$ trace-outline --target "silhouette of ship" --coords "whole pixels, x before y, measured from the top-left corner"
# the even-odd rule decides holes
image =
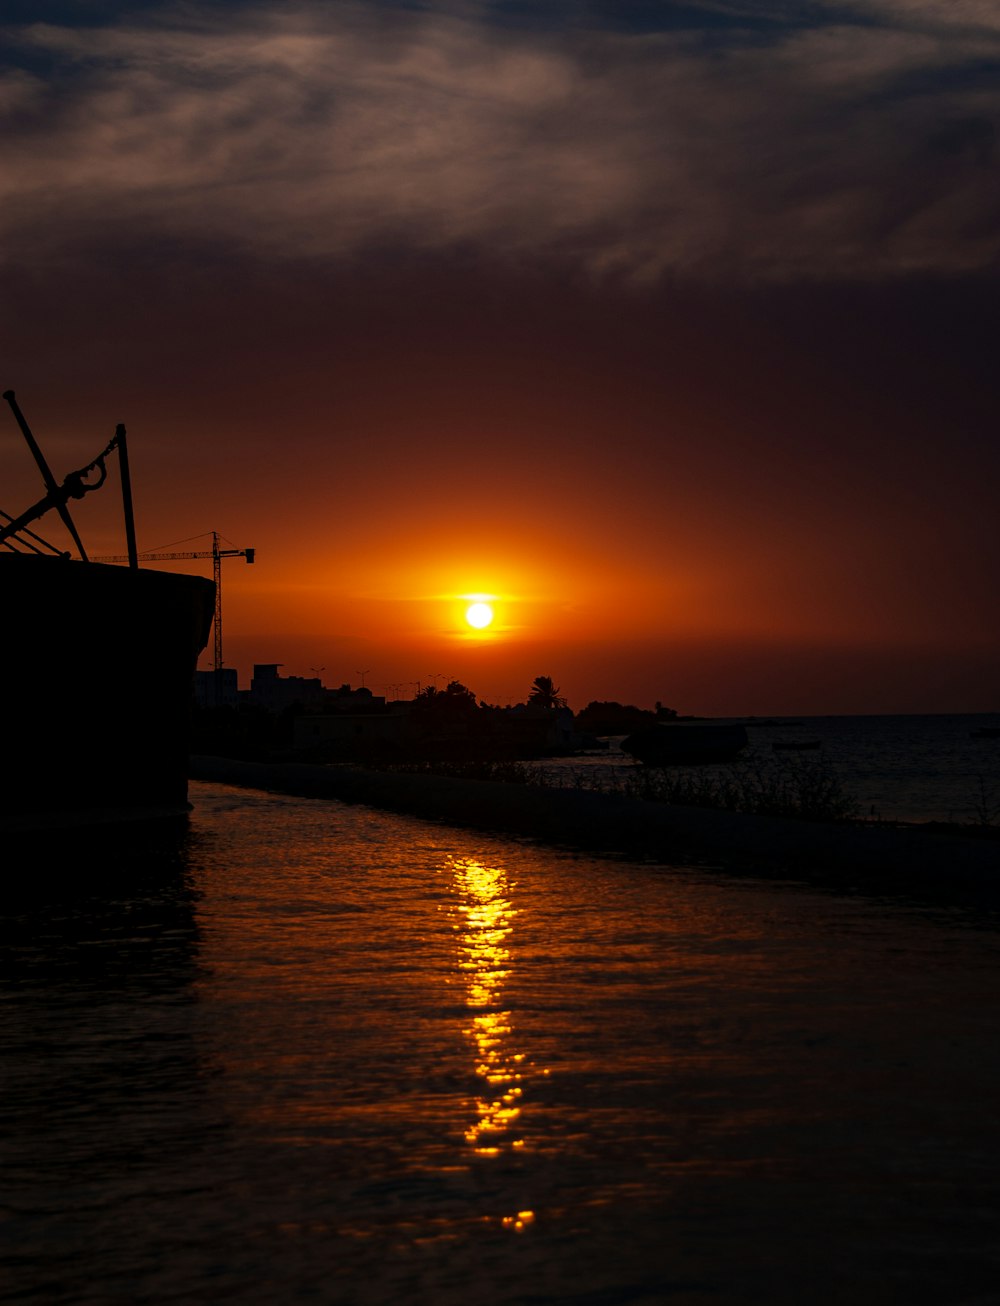
[[[67,502],[101,486],[106,478],[105,458],[115,450],[120,460],[130,558],[135,558],[124,427],[95,461],[57,485],[16,404],[12,390],[4,392],[41,471],[47,494],[16,519],[0,512],[0,582],[4,610],[2,726],[8,765],[0,796],[0,819],[7,830],[173,815],[187,810],[188,742],[196,661],[208,638],[214,610],[215,584],[203,577],[111,566],[89,561],[68,511]],[[29,527],[49,510],[58,512],[81,552],[79,560],[47,543]]]
[[[735,759],[748,743],[748,735],[743,725],[725,725],[673,723],[654,726],[634,733],[621,742],[621,750],[647,766],[660,766],[727,762]]]

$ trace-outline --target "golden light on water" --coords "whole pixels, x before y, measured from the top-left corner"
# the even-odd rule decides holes
[[[533,1222],[535,1218],[534,1212],[530,1210],[519,1211],[515,1216],[505,1216],[502,1221],[503,1225],[514,1229],[518,1231],[522,1230],[525,1226]]]
[[[516,914],[509,897],[509,885],[504,870],[471,860],[454,862],[455,883],[459,893],[461,918],[456,927],[459,936],[460,964],[465,980],[467,1006],[474,1012],[471,1025],[464,1031],[475,1047],[476,1073],[482,1085],[475,1102],[476,1117],[466,1128],[465,1137],[478,1156],[498,1156],[504,1147],[520,1148],[524,1141],[516,1134],[521,1112],[524,1054],[513,1051],[511,1013],[503,1008],[503,986],[510,973],[510,951],[507,945]]]

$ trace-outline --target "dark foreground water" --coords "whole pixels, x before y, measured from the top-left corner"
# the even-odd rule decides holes
[[[62,870],[81,877],[77,891],[57,887],[52,866],[5,914],[2,981],[4,1273],[0,1301],[44,1303],[451,1303],[600,1306],[703,1303],[934,1303],[979,1306],[1000,1301],[1000,985],[996,921],[693,871],[592,860],[339,805],[196,785],[190,835],[181,846],[109,853],[119,878],[105,886],[70,853]]]

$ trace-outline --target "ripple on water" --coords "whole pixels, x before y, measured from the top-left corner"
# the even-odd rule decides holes
[[[4,991],[6,1168],[14,1300],[40,1302],[213,1300],[437,1303],[950,1301],[992,1290],[997,1270],[997,1144],[983,1128],[995,1110],[998,1062],[996,936],[948,916],[889,911],[875,903],[691,872],[597,861],[342,806],[199,785],[189,838],[164,864],[136,850],[130,874],[102,895],[66,892],[23,904],[9,916]]]

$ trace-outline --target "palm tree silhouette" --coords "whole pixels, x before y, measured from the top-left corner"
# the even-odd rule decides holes
[[[533,680],[528,699],[528,704],[550,708],[566,707],[566,700],[560,696],[560,691],[550,676],[538,676]]]

